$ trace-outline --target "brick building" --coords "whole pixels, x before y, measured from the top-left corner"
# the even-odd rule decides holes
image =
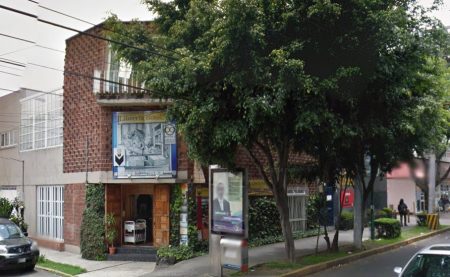
[[[182,139],[176,132],[176,125],[165,120],[165,111],[171,102],[149,97],[147,93],[142,93],[142,86],[133,77],[133,72],[129,66],[116,59],[107,42],[90,36],[80,34],[69,38],[66,43],[64,90],[64,130],[63,169],[68,181],[65,185],[64,198],[64,241],[66,249],[79,250],[82,213],[85,206],[85,184],[103,184],[105,188],[105,212],[115,214],[120,244],[125,244],[125,222],[145,218],[147,227],[146,241],[156,246],[169,244],[169,204],[170,192],[173,185],[191,183],[196,184],[197,202],[202,208],[198,210],[198,227],[201,228],[202,216],[206,215],[208,191],[202,171],[194,162],[188,160],[187,148]],[[249,169],[250,185],[250,193],[261,195],[271,195],[250,158],[241,150],[238,154],[239,166]],[[98,25],[85,32],[104,37],[102,26]]]

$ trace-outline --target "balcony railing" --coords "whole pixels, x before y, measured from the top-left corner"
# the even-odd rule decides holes
[[[117,70],[109,71],[94,70],[93,77],[93,93],[96,95],[97,101],[100,105],[112,105],[117,106],[130,105],[128,106],[137,105],[166,105],[171,101],[157,98],[154,98],[149,90],[145,88],[145,84],[137,80],[133,75],[131,71],[121,71]]]

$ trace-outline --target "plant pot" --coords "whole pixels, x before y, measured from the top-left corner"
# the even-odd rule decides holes
[[[108,250],[109,248],[109,253],[110,255],[114,255],[116,252],[116,247],[109,247]]]

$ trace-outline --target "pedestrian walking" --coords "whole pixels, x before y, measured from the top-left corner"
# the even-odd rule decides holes
[[[398,206],[398,210],[400,217],[400,222],[402,226],[407,226],[406,219],[406,217],[408,213],[408,208],[406,204],[405,204],[403,199],[400,199],[399,205]]]
[[[444,198],[442,195],[438,202],[439,208],[440,211],[444,212],[445,210]]]

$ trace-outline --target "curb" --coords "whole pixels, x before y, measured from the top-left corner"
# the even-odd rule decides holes
[[[47,271],[61,276],[68,277],[72,277],[75,275],[71,275],[57,270],[45,267],[43,267],[38,265],[34,266],[39,269]]]
[[[399,242],[392,244],[378,247],[373,249],[367,250],[344,257],[329,261],[313,265],[307,266],[303,268],[292,271],[281,275],[283,277],[305,276],[319,272],[336,266],[350,263],[350,262],[378,254],[398,248],[421,240],[426,239],[431,237],[445,232],[450,230],[450,227],[445,227],[445,228],[435,231],[430,232],[426,234],[411,238],[404,241]]]

